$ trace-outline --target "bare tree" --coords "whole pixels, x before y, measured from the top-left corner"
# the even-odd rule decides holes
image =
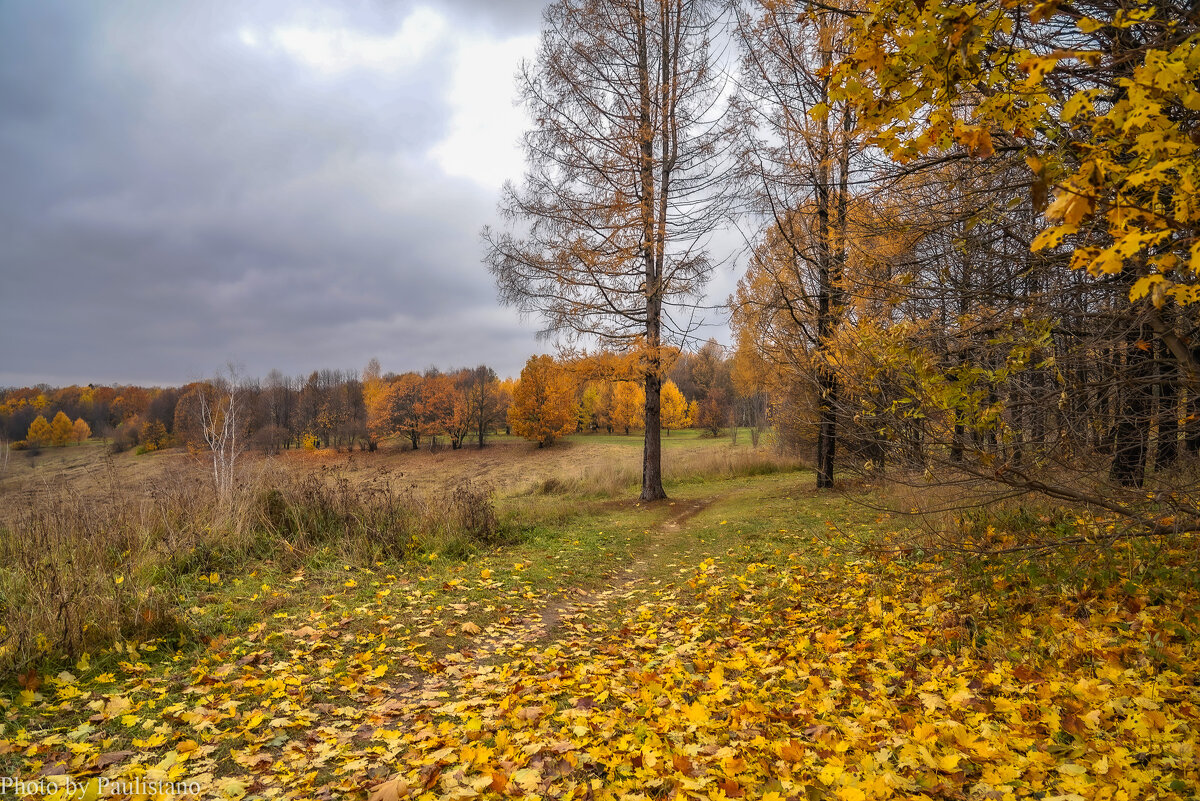
[[[461,383],[461,389],[466,399],[469,421],[477,436],[478,446],[483,449],[485,442],[485,436],[500,419],[503,415],[498,389],[498,381],[495,371],[485,365],[480,365],[473,369],[463,371],[463,379]]]
[[[644,352],[645,422],[642,499],[665,498],[661,477],[660,402],[665,345],[685,338],[695,325],[696,302],[715,264],[706,250],[708,235],[723,223],[727,206],[722,171],[725,153],[724,115],[720,111],[722,85],[709,41],[721,12],[714,0],[557,0],[546,10],[538,59],[524,67],[519,78],[520,95],[535,124],[524,139],[528,168],[522,189],[507,183],[499,209],[511,228],[501,233],[485,228],[486,260],[497,281],[502,301],[545,320],[545,334],[599,340],[604,346]]]
[[[745,134],[742,176],[751,209],[767,219],[765,231],[786,254],[774,273],[777,299],[802,334],[802,353],[790,357],[807,359],[813,366],[819,417],[817,432],[817,488],[833,488],[841,387],[829,350],[844,317],[848,219],[851,202],[851,172],[860,172],[861,137],[854,134],[854,110],[831,94],[831,69],[849,27],[844,17],[832,8],[811,9],[799,15],[790,4],[750,3],[739,7],[737,33],[742,52],[741,92],[737,105]]]
[[[246,449],[247,439],[241,429],[245,421],[241,419],[242,408],[242,379],[237,369],[230,364],[224,373],[216,376],[196,394],[203,435],[212,455],[214,480],[218,495],[224,502],[232,496],[237,458]]]

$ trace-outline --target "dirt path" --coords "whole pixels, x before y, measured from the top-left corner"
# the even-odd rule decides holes
[[[540,612],[533,611],[516,628],[480,641],[471,651],[445,653],[439,659],[440,670],[435,673],[409,674],[391,687],[390,696],[398,702],[416,703],[417,707],[433,705],[451,695],[472,677],[487,672],[525,649],[547,644],[560,637],[591,636],[584,630],[597,625],[606,625],[624,617],[620,607],[635,604],[635,598],[663,586],[663,580],[655,578],[656,568],[677,560],[687,552],[692,541],[688,533],[687,522],[719,499],[711,498],[668,502],[671,514],[651,529],[644,547],[629,565],[613,573],[607,588],[588,590],[564,585]]]
[[[539,639],[548,639],[567,620],[578,617],[605,605],[614,597],[624,597],[647,579],[653,563],[679,554],[686,546],[686,522],[715,502],[716,498],[669,502],[673,513],[652,531],[649,541],[631,564],[614,577],[613,583],[606,589],[592,592],[582,591],[573,598],[560,596],[551,600],[541,614]]]

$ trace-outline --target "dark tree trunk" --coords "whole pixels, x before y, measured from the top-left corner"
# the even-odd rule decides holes
[[[836,156],[833,152],[833,137],[826,131],[823,144],[827,155],[818,169],[817,208],[820,242],[819,264],[820,296],[818,300],[818,349],[825,352],[829,347],[839,320],[843,300],[841,287],[846,257],[846,234],[847,228],[849,155],[848,144],[852,123],[849,111],[844,110],[842,122],[843,134]],[[834,485],[834,472],[837,438],[837,411],[839,399],[839,387],[835,370],[830,364],[824,362],[819,365],[819,386],[820,398],[817,473],[817,489],[831,489]],[[835,159],[838,170],[837,185],[833,183],[830,164]],[[825,50],[821,55],[826,67],[831,63],[831,51]]]
[[[1135,326],[1129,333],[1125,365],[1125,379],[1113,435],[1113,458],[1110,470],[1110,479],[1123,486],[1141,487],[1144,479],[1147,456],[1152,396],[1152,362],[1146,337],[1149,333],[1145,326]]]
[[[1179,428],[1178,417],[1179,385],[1177,368],[1166,349],[1162,348],[1160,352],[1159,395],[1158,437],[1155,460],[1155,470],[1166,470],[1176,463],[1179,457]]]
[[[646,21],[642,20],[637,31],[637,49],[639,86],[640,146],[639,185],[642,207],[642,254],[646,303],[645,322],[646,343],[650,363],[645,376],[644,437],[642,500],[656,500],[666,498],[661,478],[661,380],[658,349],[661,343],[662,272],[665,240],[664,222],[665,204],[670,178],[668,160],[665,155],[661,163],[662,176],[655,176],[654,139],[657,130],[653,124],[650,64]],[[669,63],[669,39],[664,37],[661,45],[664,50],[661,69],[666,73]],[[665,154],[670,153],[669,133],[665,124],[661,132]],[[669,92],[670,79],[663,82],[662,92]]]
[[[662,484],[661,465],[661,400],[660,396],[662,379],[656,370],[647,373],[645,380],[646,401],[645,408],[645,434],[644,443],[642,500],[659,500],[667,497]]]
[[[1184,440],[1184,446],[1187,453],[1194,454],[1200,452],[1200,392],[1196,391],[1200,389],[1194,373],[1189,372],[1186,390]],[[1200,360],[1200,349],[1193,349],[1192,354],[1193,360]]]
[[[1194,454],[1200,452],[1200,393],[1197,393],[1194,387],[1190,387],[1188,391],[1187,408],[1187,421],[1185,429],[1185,445],[1187,453]]]
[[[820,378],[820,413],[817,460],[817,489],[828,489],[834,487],[834,466],[836,450],[836,404],[838,387],[836,377],[830,370],[822,370]]]

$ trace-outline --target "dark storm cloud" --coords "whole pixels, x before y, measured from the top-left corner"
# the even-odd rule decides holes
[[[374,354],[390,369],[486,362],[513,373],[535,345],[529,327],[495,304],[492,283],[479,262],[478,228],[493,217],[494,191],[466,179],[447,176],[426,154],[449,134],[454,51],[436,46],[397,66],[316,69],[270,38],[281,27],[340,30],[385,39],[401,32],[413,8],[386,3],[65,3],[33,1],[0,5],[0,276],[1,383],[136,381],[174,383],[209,373],[229,358],[260,374],[274,366],[294,373],[322,366],[358,367]],[[475,28],[501,38],[535,31],[540,3],[497,4],[456,0],[438,7],[451,27]]]

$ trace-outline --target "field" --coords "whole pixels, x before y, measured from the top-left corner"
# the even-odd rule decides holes
[[[381,475],[427,490],[465,479],[484,482],[503,497],[545,480],[628,480],[631,484],[640,481],[642,437],[636,432],[630,435],[586,434],[570,436],[548,449],[539,449],[521,438],[493,434],[482,451],[472,445],[454,451],[441,442],[436,452],[404,450],[398,442],[388,442],[378,453],[294,450],[269,460],[250,452],[243,457],[251,473],[262,468],[304,473],[313,469],[335,469],[354,479],[375,478]],[[50,484],[66,483],[86,491],[107,488],[114,482],[126,489],[159,480],[164,473],[203,470],[206,465],[204,454],[191,455],[179,448],[136,456],[131,453],[108,455],[105,443],[95,439],[81,445],[46,449],[35,457],[15,452],[6,471],[0,474],[0,498]],[[677,431],[663,437],[666,470],[687,474],[697,461],[746,458],[751,452],[749,429],[743,429],[734,445],[728,435],[715,439],[693,430]]]
[[[856,799],[879,798],[1193,798],[1200,783],[1197,558],[1194,540],[1117,543],[1027,558],[954,556],[921,549],[921,522],[876,510],[900,495],[880,484],[816,494],[809,469],[773,451],[677,431],[664,440],[669,502],[635,502],[640,437],[578,436],[547,450],[502,437],[483,451],[300,453],[246,461],[243,493],[229,512],[214,511],[202,464],[183,453],[105,456],[100,447],[65,448],[13,466],[0,485],[8,525],[5,548],[28,561],[4,563],[1,603],[11,627],[16,607],[42,610],[19,625],[40,627],[45,648],[10,652],[1,704],[0,774],[26,779],[24,797],[74,797],[187,798],[671,798]],[[998,538],[1104,524],[1072,511],[1023,507],[972,520]],[[17,595],[19,585],[80,594],[90,605],[89,630],[58,639],[60,605]],[[21,570],[87,574],[91,583],[42,585]],[[46,538],[40,563],[18,545],[34,535]],[[95,549],[71,562],[65,546]],[[98,608],[118,619],[105,629]]]

